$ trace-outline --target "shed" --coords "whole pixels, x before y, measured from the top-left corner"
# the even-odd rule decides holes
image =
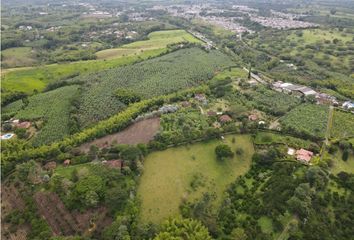
[[[220,116],[219,120],[221,123],[225,123],[233,121],[231,120],[233,119],[229,116],[227,115],[224,115]]]
[[[70,165],[71,161],[68,159],[67,159],[63,162],[64,164],[64,166],[66,166]]]

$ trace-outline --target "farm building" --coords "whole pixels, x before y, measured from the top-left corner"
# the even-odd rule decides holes
[[[222,123],[225,123],[233,121],[231,120],[233,119],[229,116],[227,115],[223,115],[219,117],[219,121]]]
[[[354,103],[350,101],[347,101],[343,103],[342,106],[344,109],[353,109],[354,107]]]
[[[338,102],[335,97],[324,93],[320,93],[316,94],[316,103],[319,104],[333,105],[336,106],[338,105]]]
[[[313,152],[303,149],[302,149],[295,151],[296,158],[297,160],[302,162],[305,163],[309,163],[314,154],[313,153]]]
[[[317,92],[310,88],[305,86],[293,84],[291,83],[284,83],[281,81],[277,81],[272,85],[274,90],[278,91],[279,92],[292,93],[299,96],[304,95],[304,96],[315,95],[317,94]]]

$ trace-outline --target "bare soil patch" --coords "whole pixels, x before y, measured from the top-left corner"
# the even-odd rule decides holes
[[[46,220],[48,224],[51,228],[54,235],[62,235],[66,236],[77,235],[90,235],[97,231],[101,231],[106,226],[112,222],[110,218],[107,214],[107,210],[105,207],[101,207],[89,210],[83,213],[76,211],[69,211],[65,206],[57,194],[50,192],[37,192],[34,197],[36,203],[40,214]],[[95,228],[92,227],[98,225],[96,226],[100,226]]]
[[[90,142],[83,144],[78,148],[83,152],[89,152],[90,146],[95,145],[100,148],[109,147],[112,143],[116,142],[118,144],[132,144],[147,143],[152,140],[158,131],[160,127],[160,118],[149,118],[151,119],[146,119],[135,123],[131,125],[122,131],[117,133],[108,135]]]

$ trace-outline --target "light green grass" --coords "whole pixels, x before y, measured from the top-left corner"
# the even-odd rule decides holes
[[[343,36],[341,32],[333,30],[329,31],[330,30],[314,29],[306,29],[308,30],[303,30],[303,35],[302,37],[298,37],[294,31],[289,37],[289,39],[298,41],[303,39],[306,44],[313,43],[320,41],[324,41],[326,40],[333,41],[333,39],[336,39],[341,40],[344,42],[351,41],[352,39],[351,35],[350,34],[346,34],[346,36]]]
[[[344,161],[341,159],[342,155],[342,151],[338,151],[337,153],[331,156],[332,161],[333,165],[331,168],[331,172],[335,174],[337,174],[342,171],[354,174],[354,155],[352,154],[350,154],[348,160],[346,161]]]
[[[269,234],[273,233],[273,225],[272,221],[269,217],[263,216],[258,219],[258,224],[261,228],[262,232],[265,233]]]
[[[28,66],[33,65],[36,61],[36,60],[32,52],[32,48],[30,47],[16,47],[14,48],[9,48],[2,51],[1,50],[2,58],[2,66],[7,67],[17,67]]]
[[[153,32],[148,35],[148,40],[141,41],[137,41],[129,44],[124,45],[120,48],[108,49],[100,51],[96,53],[98,59],[110,59],[119,57],[139,54],[146,50],[163,49],[167,47],[167,45],[176,43],[185,42],[200,43],[202,42],[184,30],[168,30],[166,31],[161,31]]]
[[[232,79],[243,78],[247,78],[247,72],[240,68],[231,68],[229,69],[225,69],[224,71],[217,73],[215,77],[213,79],[217,80],[221,80],[226,78],[229,77]]]
[[[71,179],[72,173],[75,169],[77,170],[85,168],[87,168],[87,169],[89,172],[93,164],[89,163],[83,163],[85,164],[80,164],[69,166],[65,166],[61,165],[56,168],[54,172],[56,174],[67,179]]]
[[[142,202],[141,209],[141,221],[158,223],[171,216],[179,214],[179,206],[183,199],[192,200],[199,198],[203,192],[215,192],[217,196],[216,205],[222,198],[223,193],[229,184],[233,182],[239,176],[246,173],[250,167],[251,159],[254,151],[250,135],[234,135],[226,137],[225,141],[234,151],[239,147],[244,150],[244,154],[222,162],[216,160],[215,152],[215,147],[223,142],[220,140],[213,140],[208,142],[192,144],[188,146],[183,146],[152,153],[148,155],[144,163],[144,173],[141,178],[140,184],[138,190],[138,195]],[[204,185],[193,192],[190,185],[192,179],[197,173],[202,177]],[[232,144],[232,136],[237,140]]]
[[[2,88],[8,91],[20,91],[31,94],[35,89],[39,91],[43,90],[48,84],[59,80],[69,78],[75,75],[82,74],[87,74],[114,67],[130,64],[140,59],[146,59],[161,54],[164,50],[156,49],[158,50],[153,50],[145,51],[138,55],[125,57],[109,60],[96,60],[82,61],[65,64],[56,64],[41,66],[39,67],[15,69],[9,69],[3,73],[2,80]]]

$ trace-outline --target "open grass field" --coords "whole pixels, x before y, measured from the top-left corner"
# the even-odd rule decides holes
[[[169,217],[179,214],[179,206],[183,199],[191,200],[199,198],[203,192],[207,191],[216,193],[217,198],[216,202],[220,201],[224,192],[229,184],[233,182],[237,177],[246,173],[251,165],[251,158],[254,152],[252,141],[250,135],[230,135],[225,138],[225,143],[229,145],[234,152],[238,148],[242,148],[244,151],[243,155],[237,156],[224,162],[217,161],[214,151],[216,146],[223,142],[220,140],[213,140],[206,142],[193,144],[186,146],[177,147],[153,153],[147,156],[144,162],[144,172],[142,176],[138,190],[138,195],[142,202],[142,208],[140,218],[142,222],[146,222],[151,221],[155,223],[159,223]],[[199,186],[195,191],[191,187],[191,181],[198,177],[202,182],[204,186]],[[235,137],[235,143],[232,143],[232,137]]]
[[[130,56],[109,60],[96,60],[82,61],[64,64],[54,64],[31,68],[9,69],[2,74],[2,88],[6,91],[20,91],[31,94],[35,89],[39,91],[43,90],[48,84],[56,81],[73,77],[82,74],[87,74],[114,67],[130,64],[141,59],[146,59],[160,54],[165,50],[148,50],[150,51],[145,51],[138,55]]]
[[[342,171],[354,174],[354,155],[352,154],[350,154],[348,159],[347,161],[343,161],[341,158],[342,154],[342,151],[339,151],[333,155],[328,155],[331,157],[333,165],[331,168],[331,172],[334,174],[337,174]]]
[[[9,48],[2,51],[1,50],[2,58],[2,66],[5,67],[12,67],[10,68],[17,67],[28,66],[32,65],[36,63],[36,60],[34,56],[34,53],[32,53],[32,48],[30,47],[16,47],[14,48]]]
[[[331,30],[315,29],[308,29],[302,31],[303,35],[301,37],[297,36],[294,31],[288,38],[288,39],[298,41],[303,41],[307,44],[310,43],[314,43],[320,41],[322,42],[326,40],[332,41],[335,39],[342,40],[343,42],[352,41],[352,36],[349,34],[344,34],[340,32],[335,30]]]
[[[122,57],[124,56],[135,55],[139,54],[147,50],[166,49],[167,45],[176,43],[185,42],[200,43],[202,42],[184,30],[167,30],[165,31],[159,31],[153,32],[148,35],[148,40],[141,41],[137,41],[129,44],[124,45],[120,48],[108,49],[97,52],[96,55],[99,59],[110,59]]]
[[[240,68],[234,67],[233,67],[229,69],[226,69],[223,71],[217,73],[213,79],[214,80],[221,80],[229,77],[234,80],[234,79],[241,78],[247,78],[248,75],[247,72]]]

